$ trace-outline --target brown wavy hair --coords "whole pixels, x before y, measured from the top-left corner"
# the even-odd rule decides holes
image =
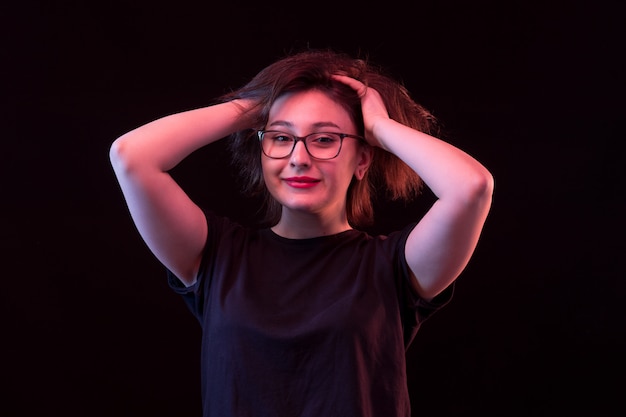
[[[284,94],[315,89],[320,90],[339,103],[346,110],[357,127],[358,135],[364,135],[364,128],[360,100],[355,91],[346,85],[333,79],[330,75],[341,74],[352,77],[379,92],[387,108],[390,117],[398,122],[434,136],[439,134],[438,124],[434,116],[422,106],[414,101],[403,85],[385,73],[381,67],[373,64],[367,59],[355,58],[344,53],[331,50],[308,50],[288,55],[264,68],[246,84],[238,89],[223,95],[217,100],[223,102],[238,99],[253,99],[259,106],[254,128],[234,133],[227,144],[231,152],[233,165],[242,175],[243,192],[248,196],[262,196],[265,223],[271,226],[279,221],[281,213],[280,205],[267,190],[262,174],[260,145],[255,132],[264,128],[268,120],[269,111],[275,100]],[[372,225],[374,218],[373,199],[379,189],[384,189],[388,198],[411,200],[420,194],[423,184],[419,176],[396,156],[378,147],[374,147],[372,163],[363,180],[353,179],[347,191],[346,202],[348,222],[355,228]]]

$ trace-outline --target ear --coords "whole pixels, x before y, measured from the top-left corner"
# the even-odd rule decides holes
[[[356,156],[359,158],[357,164],[354,175],[358,181],[363,179],[372,162],[373,156],[373,150],[371,146],[365,145],[364,146],[360,146],[358,155]]]

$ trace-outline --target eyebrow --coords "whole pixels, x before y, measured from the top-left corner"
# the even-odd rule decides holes
[[[316,129],[326,127],[333,127],[339,129],[341,128],[336,124],[332,122],[328,121],[323,121],[321,122],[317,122],[310,125],[311,128]],[[294,124],[290,122],[282,120],[276,120],[269,124],[268,127],[275,127],[280,126],[287,127],[291,128],[294,127]]]

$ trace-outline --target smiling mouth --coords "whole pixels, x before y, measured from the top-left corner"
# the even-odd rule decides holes
[[[316,179],[307,177],[292,177],[290,178],[285,178],[284,181],[290,186],[296,188],[309,188],[313,187],[321,181]]]

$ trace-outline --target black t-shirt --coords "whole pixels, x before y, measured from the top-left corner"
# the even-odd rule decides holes
[[[308,239],[289,239],[278,236],[269,229],[257,230],[243,227],[224,218],[208,215],[209,233],[197,283],[187,289],[168,271],[170,286],[180,294],[202,326],[201,376],[204,417],[319,417],[410,416],[410,404],[406,379],[405,351],[423,321],[451,299],[453,285],[429,303],[421,299],[411,290],[404,250],[406,238],[413,225],[402,231],[376,237],[352,230],[333,235]]]

